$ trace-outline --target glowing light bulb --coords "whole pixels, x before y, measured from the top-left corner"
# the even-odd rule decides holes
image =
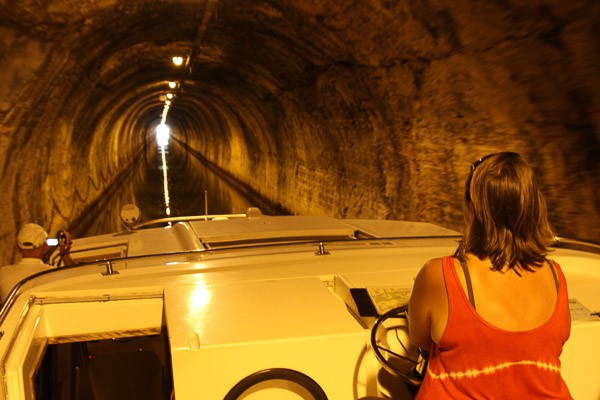
[[[176,88],[177,84],[176,82],[172,81],[171,80],[168,84],[168,86],[172,89]]]
[[[167,98],[167,99],[171,99],[173,98],[173,94],[172,93],[168,93],[166,94]]]
[[[175,65],[178,66],[182,65],[183,61],[183,57],[179,56],[175,56],[171,58],[173,59],[172,60]]]

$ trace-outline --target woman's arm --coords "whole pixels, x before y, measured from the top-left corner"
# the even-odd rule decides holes
[[[439,327],[439,320],[441,315],[446,315],[446,319],[443,322],[445,327],[447,317],[447,298],[442,267],[442,259],[432,259],[425,264],[420,270],[415,280],[409,304],[408,314],[409,320],[409,335],[412,342],[423,349],[429,350],[432,342],[432,332],[436,332],[436,327]]]

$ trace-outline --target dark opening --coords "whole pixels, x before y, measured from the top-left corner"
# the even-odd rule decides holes
[[[157,335],[70,343],[49,344],[41,364],[34,378],[36,399],[91,400],[105,400],[134,399],[153,400],[170,399],[173,389],[170,352],[166,331],[164,328],[162,333]]]

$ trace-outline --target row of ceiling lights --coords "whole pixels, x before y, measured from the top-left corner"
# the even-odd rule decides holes
[[[158,127],[156,128],[157,140],[161,146],[165,146],[168,142],[170,134],[170,130],[166,123],[167,116],[174,96],[173,92],[167,92],[166,94],[160,96],[161,101],[164,101],[164,107],[161,116],[161,121]],[[174,65],[178,66],[182,66],[184,61],[183,57],[179,56],[175,56],[171,58]],[[174,81],[169,81],[168,85],[170,89],[177,89],[178,83]]]
[[[167,92],[166,95],[160,97],[161,101],[164,101],[164,106],[161,118],[161,122],[156,129],[156,138],[161,151],[162,158],[163,184],[165,202],[166,214],[169,217],[171,212],[170,207],[170,199],[168,185],[167,168],[165,147],[168,145],[170,134],[170,129],[166,123],[167,114],[168,114],[174,94],[171,92]],[[183,57],[177,56],[172,58],[173,63],[177,66],[181,66],[183,63]],[[176,81],[169,81],[168,85],[170,89],[176,89],[178,85]]]
[[[166,119],[174,94],[168,91],[165,96],[161,96],[161,100],[165,102],[162,114],[161,122],[164,126]],[[177,66],[182,66],[184,61],[183,57],[179,56],[172,57],[172,62]],[[168,81],[168,85],[170,89],[177,89],[178,83],[174,81]]]

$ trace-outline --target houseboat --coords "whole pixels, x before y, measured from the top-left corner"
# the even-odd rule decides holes
[[[76,264],[39,273],[17,284],[0,309],[0,399],[175,399],[179,400],[288,399],[345,400],[369,398],[411,399],[418,388],[426,357],[408,341],[405,310],[416,273],[427,260],[454,253],[460,233],[429,223],[385,220],[339,219],[323,216],[269,216],[252,207],[243,214],[168,218],[140,223],[133,206],[126,206],[121,215],[125,229],[116,233],[73,239],[71,254]],[[562,374],[576,400],[600,400],[600,246],[558,238],[551,257],[562,265],[568,284],[573,331],[561,357]]]

